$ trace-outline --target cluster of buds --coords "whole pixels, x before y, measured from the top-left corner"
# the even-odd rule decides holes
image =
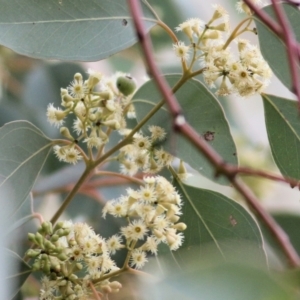
[[[178,222],[180,218],[182,202],[180,196],[171,183],[162,176],[156,176],[154,177],[146,177],[143,179],[144,185],[137,190],[127,189],[127,195],[121,197],[115,200],[108,201],[103,210],[103,216],[110,214],[116,217],[126,218],[129,223],[126,227],[121,227],[121,234],[126,240],[125,245],[127,249],[131,251],[131,255],[130,259],[131,265],[141,269],[147,260],[146,252],[148,251],[156,255],[158,250],[157,247],[162,242],[168,245],[171,250],[176,250],[182,245],[183,239],[182,231],[186,230],[186,226],[183,222]]]
[[[166,136],[166,133],[164,129],[158,126],[153,125],[148,127],[151,134],[150,137],[145,136],[141,133],[136,133],[133,137],[133,142],[120,149],[118,160],[121,165],[121,173],[126,174],[132,176],[137,173],[139,169],[146,173],[155,174],[162,170],[162,168],[170,165],[173,160],[173,156],[171,155],[162,148],[158,146],[160,142],[164,140]],[[122,133],[126,135],[126,132]]]
[[[75,146],[80,141],[84,142],[89,149],[99,149],[107,143],[112,130],[118,130],[126,128],[125,114],[133,115],[134,111],[133,107],[130,103],[131,95],[136,89],[135,81],[128,75],[118,73],[112,78],[106,78],[100,72],[89,71],[89,77],[85,81],[80,73],[76,73],[73,80],[67,89],[61,89],[61,106],[65,109],[56,108],[50,103],[47,110],[48,121],[52,124],[60,128],[60,133],[66,138],[72,142],[69,146],[57,146],[53,149],[59,160],[74,164],[83,157]],[[61,127],[69,114],[75,115],[75,119],[73,125],[73,129],[75,136],[65,127]]]
[[[215,94],[222,96],[226,96],[235,93],[243,97],[262,92],[269,83],[272,72],[267,62],[265,61],[257,47],[252,45],[247,41],[242,39],[238,39],[238,36],[231,35],[227,41],[223,38],[229,34],[228,15],[224,8],[219,5],[215,5],[213,15],[210,20],[206,23],[201,20],[196,18],[190,19],[180,25],[175,29],[182,32],[190,39],[190,45],[186,45],[182,42],[179,42],[173,46],[175,53],[182,61],[186,62],[189,60],[191,48],[193,52],[192,59],[190,66],[192,67],[195,61],[199,60],[201,65],[204,69],[203,73],[205,82],[213,89],[216,83],[219,87]],[[234,40],[237,40],[238,47],[238,56],[234,55],[227,45]]]
[[[116,281],[111,282],[107,279],[100,281],[101,277],[118,270],[114,262],[110,257],[110,252],[105,240],[98,235],[85,223],[76,223],[68,222],[58,222],[53,228],[50,222],[43,222],[36,234],[29,233],[28,237],[35,247],[26,251],[26,256],[34,260],[32,267],[32,271],[42,271],[44,275],[42,279],[42,285],[40,295],[40,300],[51,299],[64,299],[68,300],[83,299],[88,299],[88,296],[92,294],[90,287],[90,283],[100,292],[105,294],[119,291],[121,284]]]

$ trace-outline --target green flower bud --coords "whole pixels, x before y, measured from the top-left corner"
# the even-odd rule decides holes
[[[41,260],[46,260],[44,261],[48,260],[48,255],[44,253],[44,254],[41,255]]]
[[[27,250],[26,255],[27,257],[32,258],[33,258],[39,255],[40,254],[40,250],[36,250],[31,249]]]
[[[47,239],[45,242],[45,249],[50,250],[56,250],[56,246],[49,241]]]
[[[32,267],[32,271],[36,271],[40,270],[41,265],[40,260],[36,260],[33,264]]]
[[[57,255],[57,258],[62,261],[64,261],[68,259],[68,257],[65,253],[61,253]]]
[[[35,238],[38,245],[42,248],[44,248],[44,238],[38,231],[35,235]]]
[[[52,242],[56,242],[59,238],[60,237],[56,234],[55,234],[51,236],[50,241]]]
[[[31,233],[28,233],[28,240],[36,244],[37,244],[37,242],[35,238],[35,234]]]
[[[135,83],[134,79],[129,76],[122,76],[117,78],[116,84],[118,89],[123,95],[127,96],[131,94],[135,91],[136,87],[136,83]]]
[[[61,228],[62,229],[60,229],[56,231],[56,235],[58,235],[60,237],[64,236],[65,234],[64,235],[65,231],[65,230]]]
[[[44,264],[42,269],[45,274],[50,274],[50,270],[51,266],[49,260],[47,259],[48,260],[44,260]]]
[[[60,253],[63,253],[61,252],[65,249],[61,247],[57,247],[55,251],[57,251],[55,252],[59,254]]]
[[[45,222],[43,222],[41,226],[42,227],[44,232],[47,234],[52,234],[53,230],[52,225],[52,223],[47,221]]]
[[[53,231],[54,233],[58,230],[62,228],[63,228],[64,224],[64,222],[62,221],[58,222],[57,222],[54,227]]]

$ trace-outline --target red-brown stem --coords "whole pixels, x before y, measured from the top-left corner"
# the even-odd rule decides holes
[[[282,38],[284,41],[287,49],[287,53],[289,64],[291,74],[292,84],[292,90],[295,94],[298,100],[298,107],[300,111],[300,89],[298,69],[298,49],[296,41],[294,37],[294,34],[282,8],[280,4],[279,6],[278,0],[271,0],[279,23],[281,27],[283,32],[283,36]]]
[[[147,66],[151,73],[172,115],[174,123],[174,129],[180,133],[195,146],[196,146],[207,159],[216,169],[216,174],[222,174],[230,180],[232,184],[243,196],[249,205],[264,223],[273,235],[282,249],[292,267],[298,267],[300,264],[300,260],[296,252],[285,233],[277,224],[273,218],[263,209],[254,195],[232,172],[232,166],[226,164],[221,156],[205,142],[203,138],[199,136],[197,132],[186,122],[181,110],[181,108],[167,83],[166,82],[159,72],[154,60],[151,42],[144,28],[142,20],[142,11],[138,0],[128,0],[129,6],[133,19],[138,37],[140,41]]]
[[[250,0],[243,0],[259,18],[268,27],[280,38],[282,39],[286,46],[287,50],[287,54],[290,68],[292,84],[291,91],[297,96],[299,111],[300,109],[300,87],[298,71],[298,62],[300,59],[299,46],[293,36],[293,32],[290,27],[283,11],[277,0],[271,0],[273,5],[274,10],[276,14],[279,24],[274,21],[264,12]]]
[[[244,0],[244,1],[261,21],[269,27],[267,28],[269,28],[280,37],[282,35],[282,31],[280,27],[276,22],[272,20],[268,14],[267,14],[256,5],[250,0]]]

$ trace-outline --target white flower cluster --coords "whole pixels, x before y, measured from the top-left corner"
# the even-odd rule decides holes
[[[200,61],[200,65],[204,68],[203,76],[205,81],[210,87],[215,87],[216,81],[219,87],[215,94],[222,96],[226,96],[235,93],[243,97],[262,92],[269,83],[272,72],[267,62],[265,61],[257,47],[252,45],[247,41],[242,39],[238,39],[238,36],[230,35],[230,39],[226,41],[224,35],[228,36],[229,29],[227,12],[219,5],[214,6],[215,11],[210,21],[205,24],[202,20],[194,18],[188,20],[177,27],[176,30],[181,31],[188,37],[191,43],[190,45],[186,45],[182,42],[173,45],[176,55],[181,58],[183,62],[187,62],[190,57],[191,49],[193,53],[189,68],[191,69],[196,61]],[[236,57],[227,45],[234,40],[237,41],[238,54]],[[219,23],[215,24],[216,20]]]
[[[76,136],[74,138],[67,127],[61,127],[60,132],[66,138],[73,142],[69,145],[61,147],[57,145],[54,150],[59,160],[74,164],[83,157],[76,148],[76,144],[82,140],[90,149],[94,148],[98,149],[105,145],[109,139],[109,135],[112,130],[118,130],[126,128],[125,116],[127,112],[130,116],[134,115],[134,107],[130,104],[131,96],[136,87],[135,82],[129,75],[118,73],[111,78],[104,77],[101,73],[93,71],[89,71],[89,77],[85,81],[80,73],[76,73],[73,80],[67,89],[61,89],[61,106],[65,109],[55,108],[52,103],[48,105],[47,112],[48,121],[52,124],[58,127],[62,126],[66,117],[70,114],[76,115],[73,125],[73,130]]]
[[[122,287],[120,283],[116,281],[111,282],[107,279],[96,283],[93,281],[118,270],[114,262],[110,257],[110,248],[105,240],[94,232],[86,223],[74,223],[68,221],[58,223],[52,228],[51,222],[44,222],[41,226],[36,234],[29,233],[29,240],[33,242],[36,247],[27,251],[26,255],[34,260],[32,271],[41,271],[45,274],[42,280],[42,285],[40,295],[40,300],[50,300],[61,299],[72,300],[89,299],[88,296],[92,294],[90,287],[91,281],[98,292],[109,293],[116,292]]]
[[[133,137],[133,142],[120,149],[118,160],[121,164],[121,173],[126,174],[132,176],[137,173],[139,169],[146,173],[152,173],[150,174],[158,173],[162,168],[171,164],[173,160],[173,156],[172,156],[161,148],[157,147],[158,143],[164,140],[166,136],[166,133],[164,129],[158,126],[153,125],[148,128],[151,134],[150,137],[145,136],[141,133],[136,133]]]
[[[158,245],[162,242],[168,245],[171,250],[176,250],[182,245],[183,239],[183,234],[177,231],[182,231],[186,229],[186,225],[178,222],[180,218],[182,202],[180,196],[171,183],[161,176],[144,177],[144,186],[141,186],[139,190],[128,189],[126,195],[114,200],[108,201],[103,210],[103,214],[104,218],[108,214],[118,217],[122,217],[127,219],[129,223],[126,227],[121,228],[121,234],[126,240],[126,246],[128,250],[132,251],[130,259],[131,265],[141,269],[147,260],[146,251],[156,254]]]

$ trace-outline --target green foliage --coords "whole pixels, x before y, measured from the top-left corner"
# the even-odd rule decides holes
[[[172,255],[177,264],[171,263],[175,268],[178,264],[182,270],[188,270],[192,266],[187,263],[186,258],[187,253],[194,255],[203,253],[208,253],[207,249],[209,249],[209,255],[217,261],[233,261],[241,263],[245,263],[245,257],[247,257],[247,261],[262,267],[267,265],[265,252],[263,246],[262,236],[258,225],[251,215],[241,205],[219,193],[212,191],[189,186],[179,182],[175,182],[175,186],[183,197],[184,203],[182,221],[188,226],[184,233],[185,239],[183,247]],[[188,263],[193,264],[193,259]]]
[[[273,157],[279,169],[283,175],[291,177],[291,178],[300,179],[300,171],[299,167],[300,163],[299,157],[300,141],[300,129],[299,118],[297,108],[297,102],[272,95],[267,94],[263,94],[262,97],[264,105],[266,124],[268,135]]]
[[[207,268],[200,267],[196,268],[189,272],[185,272],[169,276],[161,283],[152,287],[151,296],[143,299],[156,299],[171,299],[178,300],[182,299],[191,300],[195,299],[206,300],[214,300],[218,299],[227,300],[254,300],[252,299],[263,300],[267,299],[274,300],[291,300],[296,299],[292,294],[290,288],[280,282],[269,273],[264,270],[235,264],[225,263],[227,264],[221,264]]]
[[[25,121],[21,121],[19,122],[12,122],[7,124],[0,129],[0,138],[1,142],[0,147],[0,161],[1,179],[0,190],[1,198],[0,202],[2,207],[6,207],[6,213],[5,217],[8,219],[14,215],[21,206],[28,196],[39,173],[44,164],[47,157],[52,146],[51,140],[46,137],[40,130],[30,123]],[[25,144],[27,148],[23,148]]]
[[[57,297],[69,299],[98,293],[108,298],[108,294],[118,292],[122,285],[112,278],[128,273],[140,275],[139,269],[149,260],[147,269],[164,278],[147,292],[142,292],[143,299],[230,299],[293,300],[299,287],[299,270],[290,273],[284,269],[290,261],[292,245],[283,245],[284,235],[255,205],[251,206],[261,219],[253,217],[246,205],[234,201],[231,184],[250,202],[255,200],[251,190],[239,181],[237,149],[223,109],[215,95],[226,96],[232,94],[243,97],[260,93],[263,101],[269,142],[276,165],[284,176],[300,180],[300,127],[297,102],[262,93],[272,74],[267,63],[286,87],[291,88],[291,77],[284,43],[259,20],[255,19],[262,55],[254,46],[242,39],[237,42],[238,56],[231,51],[232,44],[242,33],[252,31],[251,19],[244,19],[229,35],[221,37],[227,30],[227,17],[218,5],[205,26],[196,17],[181,24],[172,32],[181,13],[174,2],[151,0],[162,14],[161,20],[146,0],[141,0],[145,28],[147,32],[158,23],[161,31],[155,39],[155,52],[163,45],[173,49],[173,56],[177,56],[178,66],[171,65],[169,70],[180,70],[181,74],[169,74],[163,75],[175,95],[186,121],[206,143],[206,150],[189,142],[188,138],[175,130],[171,115],[157,87],[156,79],[152,78],[136,90],[136,81],[129,74],[106,77],[102,71],[89,70],[87,76],[82,66],[69,63],[39,65],[25,81],[24,89],[20,88],[19,94],[4,81],[6,103],[14,118],[25,116],[39,127],[26,121],[10,122],[0,128],[0,187],[1,203],[0,223],[6,229],[0,232],[6,246],[22,254],[24,248],[8,236],[28,235],[22,231],[30,219],[37,218],[40,224],[29,233],[24,259],[14,252],[6,250],[0,256],[8,262],[9,270],[5,284],[12,286],[9,300],[17,295],[32,270],[39,271],[44,277],[40,290],[40,298]],[[30,57],[71,61],[94,61],[108,57],[132,46],[138,40],[126,0],[78,0],[16,1],[0,0],[0,44]],[[297,235],[299,216],[277,215],[276,219],[289,236],[294,247],[300,253]],[[211,189],[204,188],[199,174],[195,186],[184,184],[189,164],[192,169],[218,184]],[[283,8],[299,41],[300,15],[297,8],[284,4]],[[54,145],[56,164],[50,159],[41,179],[39,176],[51,150]],[[40,215],[38,204],[43,203],[51,192],[51,205]],[[279,274],[272,269],[275,265],[273,253],[284,271]],[[62,162],[79,165],[58,169],[57,158]],[[272,5],[262,9],[275,20]],[[61,130],[51,129],[44,122],[46,114],[50,123]],[[19,106],[10,102],[14,97],[25,101]],[[137,52],[126,52],[135,63]],[[50,140],[44,133],[62,138]],[[228,197],[222,194],[223,188],[232,194]],[[120,56],[120,65],[126,66],[126,61]],[[4,108],[2,112],[3,120],[7,118]],[[249,175],[255,174],[250,165]],[[60,286],[54,291],[51,285]],[[173,160],[169,153],[180,160]],[[214,88],[215,96],[208,88]],[[180,31],[177,40],[175,31]]]
[[[174,93],[176,97],[183,109],[183,113],[188,123],[197,131],[200,136],[204,137],[207,141],[224,159],[227,163],[237,164],[237,153],[235,145],[231,135],[229,127],[223,111],[218,101],[206,87],[199,80],[190,79]],[[147,125],[157,125],[163,127],[168,134],[166,141],[162,143],[163,147],[186,162],[196,170],[205,176],[221,184],[230,184],[223,178],[216,178],[214,169],[202,154],[183,137],[173,132],[172,127],[172,118],[167,110],[167,106],[163,106],[145,125],[143,130],[147,131]],[[156,87],[154,81],[148,81],[133,95],[133,102],[136,108],[137,120],[139,121],[161,100],[161,96]],[[174,87],[182,76],[175,74],[170,75],[166,75],[165,78],[172,88]]]
[[[51,0],[39,2],[32,0],[27,0],[20,3],[3,0],[1,0],[0,4],[2,8],[0,14],[1,23],[0,26],[0,43],[5,46],[8,47],[21,54],[39,58],[68,60],[93,61],[102,59],[114,54],[134,44],[136,39],[127,5],[125,1],[121,0],[107,0],[99,2],[94,0],[83,2],[78,0],[74,1],[70,0]],[[155,17],[147,5],[143,4],[147,27],[149,29],[154,25],[156,21]]]

